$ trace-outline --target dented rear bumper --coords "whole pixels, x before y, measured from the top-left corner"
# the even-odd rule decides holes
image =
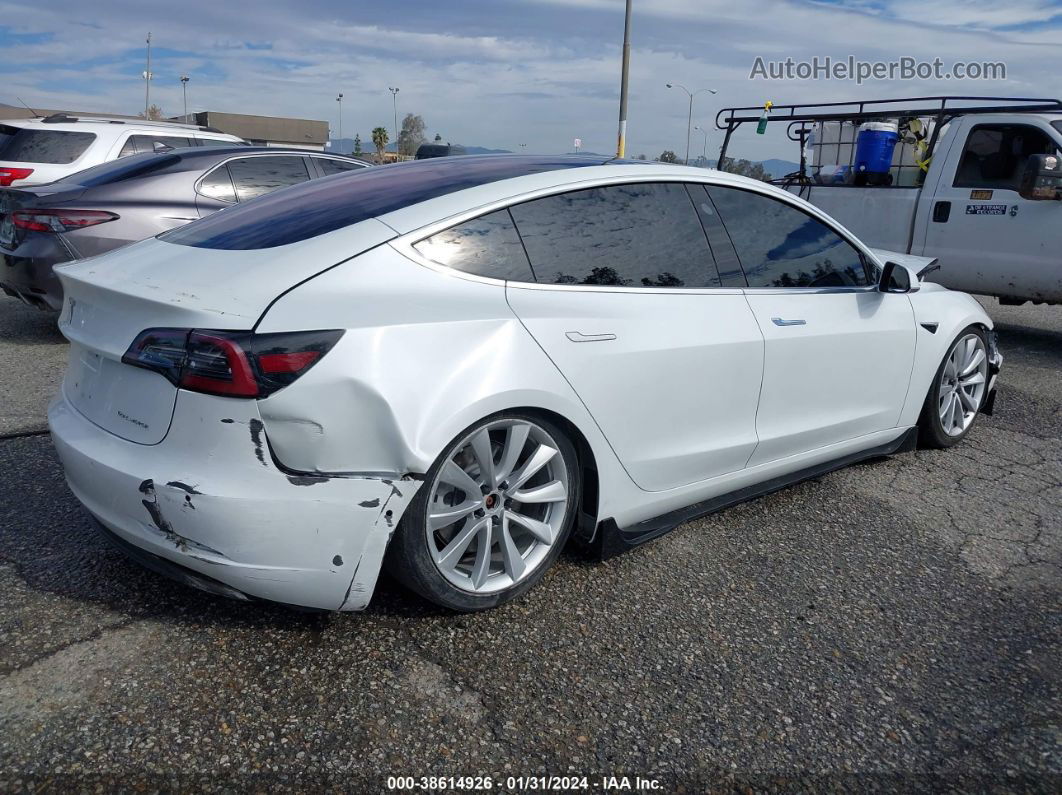
[[[212,592],[251,597],[328,610],[360,610],[369,604],[390,536],[420,484],[417,480],[370,476],[330,477],[295,474],[279,469],[271,456],[256,402],[180,392],[169,432],[163,441],[152,446],[127,441],[93,424],[60,395],[49,408],[49,426],[71,490],[83,505],[116,539],[188,573],[183,581]]]

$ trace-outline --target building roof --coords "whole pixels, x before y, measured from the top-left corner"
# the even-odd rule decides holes
[[[195,118],[195,123],[212,127],[248,140],[258,140],[309,145],[323,146],[328,139],[328,121],[231,113],[212,111],[204,111],[192,114]]]

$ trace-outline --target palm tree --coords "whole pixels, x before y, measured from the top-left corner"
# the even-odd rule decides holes
[[[384,150],[389,140],[387,129],[381,126],[373,129],[371,135],[373,143],[377,150],[377,159],[378,163],[382,163]]]

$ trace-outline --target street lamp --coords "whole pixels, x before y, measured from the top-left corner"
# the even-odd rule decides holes
[[[185,122],[188,123],[187,87],[187,84],[191,78],[187,75],[182,75],[179,80],[182,84]]]
[[[397,102],[396,97],[400,89],[396,87],[389,87],[388,90],[392,93],[393,101],[394,119],[395,141],[396,155],[398,152],[398,146],[399,136],[397,120]]]
[[[339,104],[339,123],[338,127],[340,146],[342,146],[342,104],[343,94],[339,93],[336,100]]]
[[[695,95],[704,92],[715,94],[718,92],[714,89],[699,89],[692,92],[684,86],[677,84],[667,83],[666,86],[668,89],[675,88],[679,88],[686,92],[689,97],[689,109],[687,131],[687,139],[685,163],[688,165],[689,159],[689,154],[690,138],[692,122],[692,113],[693,99]]]
[[[695,130],[702,132],[704,137],[704,141],[702,149],[702,159],[707,165],[706,150],[708,136],[708,132],[702,128],[698,126],[694,126]]]

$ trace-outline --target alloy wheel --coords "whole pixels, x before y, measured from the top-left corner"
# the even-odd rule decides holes
[[[476,429],[450,449],[450,453],[431,485],[425,532],[430,554],[441,575],[451,584],[464,591],[479,594],[494,593],[513,586],[530,576],[546,559],[565,526],[569,497],[569,473],[557,441],[542,427],[526,419],[503,419]]]
[[[945,361],[938,389],[938,413],[942,429],[950,436],[960,436],[969,428],[979,410],[987,381],[988,369],[988,359],[984,341],[979,335],[970,333],[957,341]]]

